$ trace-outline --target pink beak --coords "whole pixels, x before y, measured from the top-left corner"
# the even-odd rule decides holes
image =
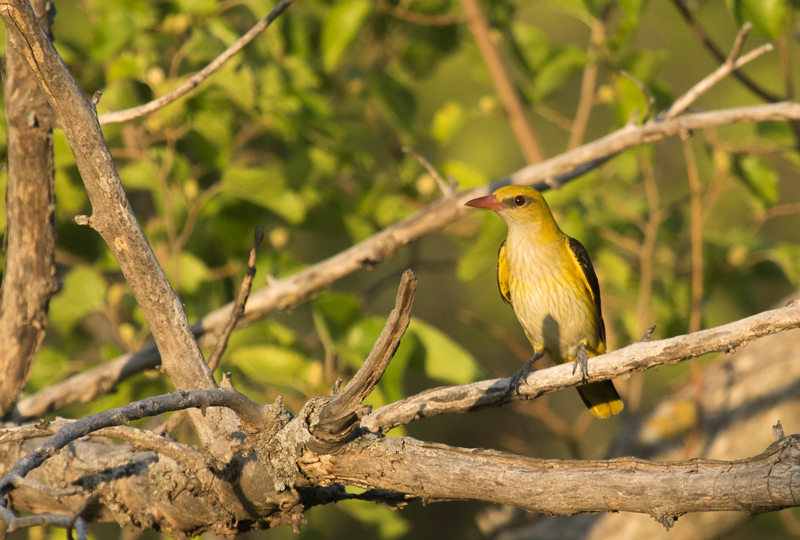
[[[468,206],[476,208],[487,209],[496,211],[500,211],[505,209],[502,203],[498,201],[495,195],[489,195],[477,198],[469,201],[465,203],[465,206]]]

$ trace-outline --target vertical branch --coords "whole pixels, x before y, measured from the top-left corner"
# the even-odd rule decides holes
[[[567,149],[572,150],[581,144],[585,135],[591,111],[594,105],[595,89],[598,71],[598,51],[605,37],[605,25],[603,17],[594,21],[591,27],[591,33],[588,52],[588,60],[582,76],[580,96],[568,143]]]
[[[686,134],[683,138],[683,152],[685,157],[690,193],[690,211],[691,215],[690,226],[691,252],[691,306],[689,326],[689,333],[700,331],[702,315],[703,281],[703,262],[702,235],[704,219],[703,213],[702,190],[695,154],[690,136]],[[692,454],[697,442],[701,439],[702,431],[703,374],[698,358],[691,358],[690,363],[692,384],[697,408],[697,422],[691,434],[687,437],[684,454],[687,458]]]
[[[694,150],[691,141],[688,137],[683,140],[683,150],[686,163],[690,192],[691,229],[690,233],[691,243],[691,292],[692,296],[689,329],[690,333],[700,330],[702,310],[703,284],[703,256],[702,243],[703,213],[701,185]]]
[[[652,164],[647,158],[640,157],[639,162],[648,205],[648,219],[643,225],[642,229],[644,237],[637,251],[639,259],[640,271],[640,284],[636,310],[637,318],[640,322],[639,333],[643,333],[650,323],[650,304],[654,279],[653,262],[653,257],[656,245],[658,230],[663,219],[658,189]],[[643,379],[641,372],[631,376],[627,398],[630,408],[634,411],[638,409],[641,402]]]
[[[54,222],[54,182],[52,129],[55,123],[55,117],[38,85],[38,80],[21,56],[10,47],[7,34],[4,90],[8,135],[7,161],[8,173],[6,197],[7,220],[5,233],[6,255],[0,306],[0,419],[14,407],[27,380],[31,367],[45,335],[49,300],[56,291],[54,256],[55,239]],[[48,11],[44,0],[34,0],[32,4],[45,32],[49,33]]]
[[[159,350],[165,370],[175,387],[181,389],[216,389],[216,384],[190,328],[182,304],[169,283],[132,211],[98,121],[95,106],[99,93],[89,102],[49,41],[26,0],[8,0],[0,5],[0,16],[5,24],[10,45],[26,62],[38,79],[42,90],[55,113],[70,145],[92,206],[92,217],[80,216],[75,220],[80,224],[89,225],[99,233],[109,247],[144,314]],[[223,434],[236,428],[236,419],[229,410],[215,409],[205,417],[196,412],[191,413],[201,440],[209,446],[210,451],[223,457],[229,450]]]
[[[478,47],[490,73],[491,79],[509,117],[510,124],[527,163],[532,164],[543,161],[545,156],[537,136],[525,115],[525,111],[507,69],[499,52],[490,37],[488,24],[480,7],[477,0],[461,0],[462,7],[470,30],[476,40]]]

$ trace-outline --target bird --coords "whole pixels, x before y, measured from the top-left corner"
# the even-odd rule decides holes
[[[579,241],[563,233],[556,222],[546,201],[539,191],[529,186],[510,185],[499,188],[492,194],[465,202],[466,206],[494,211],[507,223],[508,235],[498,250],[497,281],[503,301],[511,305],[534,350],[534,356],[520,371],[524,377],[532,363],[546,354],[557,364],[576,361],[585,375],[588,358],[606,353],[606,339],[598,280],[587,251]],[[580,385],[577,389],[586,406],[596,418],[606,418],[619,413],[624,405],[611,380]]]

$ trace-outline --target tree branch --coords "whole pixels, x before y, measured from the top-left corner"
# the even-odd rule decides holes
[[[472,198],[490,193],[500,186],[510,184],[532,184],[543,192],[554,183],[559,184],[578,175],[576,170],[583,174],[625,150],[646,144],[650,144],[690,131],[746,122],[774,121],[800,118],[800,103],[785,102],[684,115],[671,120],[639,126],[629,125],[609,135],[541,163],[527,167],[486,187],[460,191],[455,195],[435,202],[396,224],[385,229],[330,258],[313,265],[287,278],[275,280],[268,286],[251,294],[242,323],[251,323],[260,319],[273,310],[291,308],[339,279],[364,267],[381,262],[409,243],[443,228],[465,214],[463,203]],[[50,387],[20,402],[12,418],[18,421],[39,417],[69,403],[90,401],[106,393],[122,380],[145,369],[156,367],[160,361],[155,346],[149,345],[138,351],[121,357]],[[192,327],[197,336],[220,330],[228,319],[231,303],[210,313]]]
[[[407,424],[416,419],[448,413],[461,413],[502,405],[510,401],[532,399],[548,393],[579,385],[583,382],[593,382],[615,378],[630,373],[638,372],[660,365],[676,363],[713,352],[730,352],[760,337],[800,327],[800,307],[792,306],[769,311],[718,327],[658,341],[638,342],[616,351],[590,359],[589,373],[584,380],[580,374],[572,374],[572,366],[565,364],[532,372],[520,383],[517,393],[512,386],[513,377],[489,380],[459,386],[434,388],[377,409],[362,420],[362,426],[373,431],[387,431],[394,427]]]
[[[526,116],[524,108],[503,59],[489,35],[489,28],[485,17],[477,0],[461,0],[462,8],[470,31],[475,39],[481,54],[489,71],[492,82],[503,105],[508,115],[510,125],[527,163],[538,163],[544,160],[546,155],[536,134]]]
[[[191,77],[177,88],[163,96],[143,105],[120,111],[106,113],[98,117],[99,125],[105,125],[124,122],[147,115],[162,108],[184,96],[204,81],[216,71],[228,60],[251,42],[291,5],[296,0],[282,0],[267,16],[262,19],[247,32],[204,68]]]
[[[26,0],[9,0],[0,5],[0,16],[4,21],[12,47],[24,58],[37,78],[70,144],[93,209],[93,216],[81,219],[100,233],[117,261],[141,308],[160,351],[164,368],[175,386],[182,389],[215,388],[216,384],[191,331],[181,302],[171,287],[132,211],[119,178],[114,162],[102,133],[93,104],[85,99],[82,92],[48,39]],[[193,421],[202,441],[209,443],[235,428],[235,419],[222,409],[207,419],[193,414]],[[219,443],[218,447],[221,453],[226,445]]]
[[[741,50],[748,35],[752,28],[752,23],[745,23],[739,32],[730,53],[725,61],[712,73],[696,84],[684,94],[666,111],[665,118],[670,119],[676,117],[688,108],[696,99],[729,74],[774,48],[771,43],[767,43],[740,57]]]
[[[245,427],[253,429],[269,427],[271,420],[267,407],[262,407],[249,400],[246,396],[231,388],[221,388],[190,391],[181,390],[171,393],[144,399],[119,408],[107,410],[70,423],[61,428],[52,436],[22,459],[16,462],[7,475],[0,479],[0,496],[7,494],[17,477],[23,478],[62,448],[74,440],[104,428],[126,425],[132,421],[169,412],[192,408],[227,407],[236,412]]]
[[[384,328],[366,360],[347,386],[320,409],[312,422],[310,432],[321,442],[313,448],[317,451],[333,452],[350,439],[359,421],[372,408],[362,406],[363,400],[372,392],[391,361],[410,322],[410,313],[416,289],[417,281],[412,271],[405,270],[396,298],[395,307],[390,314]]]
[[[11,38],[7,33],[4,78],[5,102],[7,125],[7,165],[5,257],[0,304],[0,419],[13,409],[28,378],[31,367],[45,337],[49,300],[58,289],[55,277],[54,251],[55,247],[53,141],[52,128],[57,120],[39,88],[37,77],[9,44]],[[49,33],[49,13],[44,0],[33,1],[39,19]]]
[[[726,56],[711,38],[702,26],[697,22],[689,8],[680,0],[671,1],[681,14],[698,40],[702,43],[715,59],[721,64],[726,62]],[[764,89],[758,85],[743,73],[736,71],[732,75],[746,87],[762,99],[768,102],[775,103],[781,101],[782,98]]]
[[[231,334],[238,322],[244,314],[247,301],[250,294],[253,279],[256,272],[255,264],[259,246],[263,240],[263,233],[260,228],[256,228],[254,238],[253,246],[250,253],[246,274],[241,284],[239,292],[228,321],[221,331],[216,345],[208,360],[209,369],[213,372],[217,367],[222,356],[227,346],[228,341]]]
[[[475,499],[516,506],[530,511],[556,515],[572,515],[577,513],[620,511],[649,514],[669,528],[678,516],[691,512],[731,510],[749,512],[771,511],[798,505],[794,494],[800,489],[800,436],[793,435],[773,444],[760,455],[738,461],[695,460],[688,462],[650,462],[634,458],[621,458],[609,460],[549,460],[528,458],[491,450],[465,449],[418,441],[410,438],[362,437],[356,446],[341,454],[308,461],[303,468],[306,475],[319,482],[330,479],[366,488],[395,490],[419,497],[426,501]]]

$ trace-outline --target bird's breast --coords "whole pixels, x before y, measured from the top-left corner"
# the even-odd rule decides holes
[[[545,349],[557,363],[574,360],[581,343],[591,350],[597,348],[600,340],[596,309],[590,293],[587,289],[576,265],[562,242],[545,243],[538,245],[514,242],[510,235],[506,249],[506,254],[509,273],[509,289],[513,308],[528,338],[536,349]]]

